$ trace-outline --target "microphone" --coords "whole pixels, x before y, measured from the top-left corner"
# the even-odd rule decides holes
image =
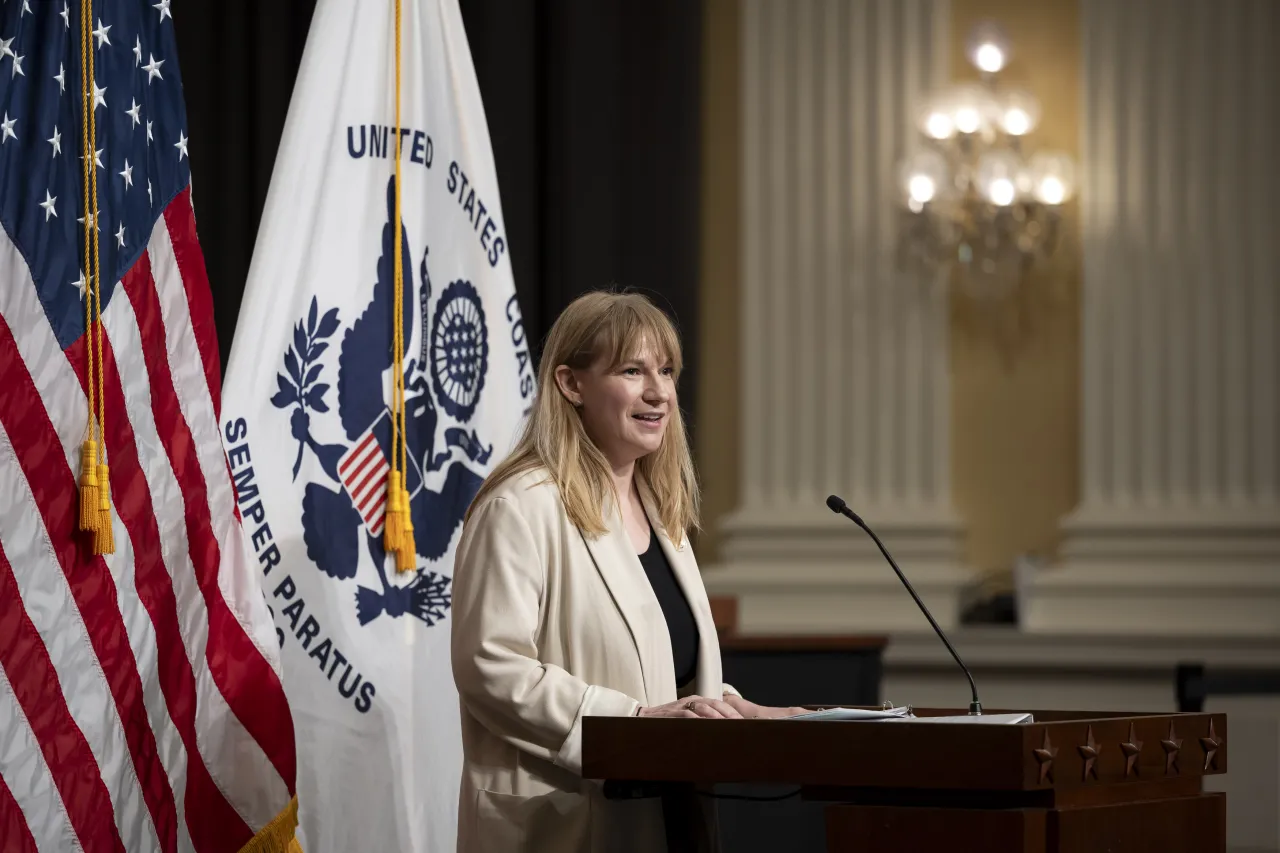
[[[969,711],[970,715],[982,715],[982,709],[975,682],[969,670],[955,650],[942,630],[879,538],[866,524],[859,515],[852,510],[843,499],[835,495],[830,495],[826,500],[827,506],[834,512],[848,517],[871,537],[944,644],[964,673],[970,684],[972,695]]]

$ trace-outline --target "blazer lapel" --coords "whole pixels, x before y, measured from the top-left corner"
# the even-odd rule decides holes
[[[606,508],[607,534],[596,538],[582,535],[591,556],[630,632],[637,651],[647,696],[641,697],[646,704],[653,705],[675,700],[673,689],[675,676],[669,634],[659,605],[627,534],[619,510],[612,504]]]
[[[683,537],[680,546],[676,546],[661,523],[655,499],[644,481],[639,480],[641,498],[650,523],[658,533],[658,539],[694,617],[699,636],[699,643],[696,682],[698,694],[718,699],[722,683],[721,661],[717,634],[701,575],[687,535]],[[709,683],[714,692],[705,692]]]

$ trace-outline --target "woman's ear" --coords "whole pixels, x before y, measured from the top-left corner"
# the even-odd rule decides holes
[[[575,407],[580,408],[583,404],[580,384],[576,375],[572,368],[562,364],[555,369],[554,377],[561,394]]]

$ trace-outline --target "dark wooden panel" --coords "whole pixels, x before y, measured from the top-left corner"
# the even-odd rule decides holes
[[[1050,813],[1048,829],[1051,843],[1048,853],[1098,853],[1102,851],[1122,851],[1126,853],[1226,853],[1226,815],[1225,794],[1211,793],[1188,798],[1171,799],[1114,806],[1056,810]]]
[[[964,726],[961,734],[954,725],[918,723],[874,723],[808,722],[784,720],[729,720],[589,717],[583,723],[584,775],[589,778],[615,778],[647,781],[728,782],[772,782],[817,785],[876,785],[892,787],[1018,790],[1023,787],[1022,732],[1011,726]]]
[[[1105,805],[1182,797],[1193,797],[1202,792],[1202,777],[1181,777],[1156,781],[1059,789],[1048,792],[1053,806],[1059,808]]]
[[[827,812],[827,850],[833,853],[922,853],[943,850],[947,853],[1052,853],[1046,846],[1046,811],[1017,809],[959,810],[955,809],[901,808],[874,806],[831,806]]]
[[[768,782],[831,786],[1007,791],[1064,789],[1127,784],[1226,772],[1227,727],[1225,714],[1163,715],[1123,718],[1094,715],[1093,719],[1040,722],[1016,726],[917,722],[809,722],[785,720],[704,720],[590,717],[584,721],[585,772],[588,777],[661,781],[712,782]],[[1087,757],[1081,750],[1091,742],[1097,751],[1092,772],[1086,774]],[[1130,769],[1122,746],[1142,744]],[[939,709],[918,709],[918,714],[933,715]]]
[[[1072,808],[1113,805],[1154,800],[1193,797],[1201,792],[1201,778],[1187,777],[1153,782],[1100,786],[1096,787],[1021,791],[906,789],[879,787],[804,787],[801,794],[806,800],[855,805],[950,809],[985,809],[997,804],[1002,808],[1035,809]]]
[[[804,798],[796,812],[797,826],[823,801],[830,803],[824,826],[828,850],[873,851],[1037,851],[1041,853],[1145,853],[1225,853],[1225,798],[1199,792],[1203,776],[1226,771],[1227,718],[1220,714],[1111,715],[1037,711],[1038,722],[1012,726],[918,721],[854,723],[771,720],[697,720],[588,717],[584,722],[584,775],[594,778],[664,782],[800,784]],[[793,837],[773,843],[773,849],[798,850]],[[923,716],[944,713],[941,709],[918,709]]]
[[[827,849],[833,853],[894,853],[898,851],[945,851],[949,853],[1098,853],[1105,850],[1120,853],[1225,853],[1226,821],[1225,795],[1201,794],[1194,796],[1115,805],[1057,809],[945,808],[909,808],[867,805],[833,805],[827,809]]]

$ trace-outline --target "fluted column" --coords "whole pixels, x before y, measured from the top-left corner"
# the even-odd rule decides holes
[[[743,628],[761,631],[891,629],[925,624],[865,535],[824,508],[825,496],[837,491],[858,510],[911,570],[921,594],[938,608],[939,621],[955,622],[958,590],[969,576],[959,568],[959,527],[951,507],[945,290],[901,277],[893,259],[899,201],[895,166],[915,137],[914,116],[925,94],[942,81],[946,0],[744,0],[741,38],[743,140],[742,281],[743,302],[741,507],[724,525],[723,565],[706,574],[712,591],[738,595]]]
[[[1084,257],[1082,502],[1064,522],[1063,563],[1033,583],[1026,622],[1029,629],[1155,632],[1280,633],[1280,424],[1277,420],[1280,261],[1275,225],[1280,219],[1280,105],[1274,83],[1280,76],[1280,5],[1266,0],[1126,0],[1083,0],[1083,182],[1081,193]]]

